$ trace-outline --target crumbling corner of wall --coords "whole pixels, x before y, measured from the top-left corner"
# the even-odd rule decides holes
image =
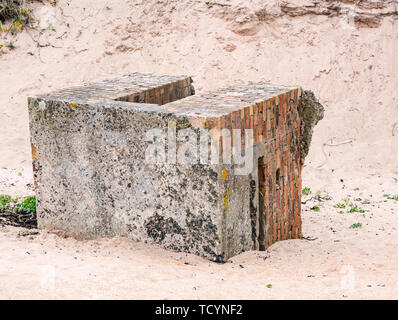
[[[300,146],[301,164],[303,165],[306,157],[309,151],[309,147],[311,143],[313,133],[313,129],[316,124],[324,117],[324,113],[325,109],[319,102],[312,91],[308,90],[303,90],[301,97],[301,141]]]

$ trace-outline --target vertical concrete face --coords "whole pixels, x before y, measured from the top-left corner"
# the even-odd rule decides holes
[[[235,86],[199,96],[195,95],[190,77],[159,76],[135,73],[124,77],[102,81],[29,99],[29,106],[33,164],[37,199],[38,224],[40,228],[62,230],[74,236],[84,238],[120,235],[139,241],[156,244],[168,249],[193,253],[214,261],[223,261],[246,250],[263,250],[276,241],[301,237],[300,197],[301,183],[300,131],[301,89],[296,87],[274,86],[262,83]],[[225,130],[240,130],[240,136],[233,136],[244,154],[252,152],[250,170],[241,175],[236,173],[241,164],[236,163],[234,154],[241,151],[234,145],[229,154],[223,148],[230,142],[223,138],[219,140],[213,133]],[[216,140],[221,149],[217,162],[202,161],[201,134],[212,129],[207,148]],[[180,157],[187,152],[197,155],[193,162],[183,163]],[[155,157],[147,151],[160,141]],[[253,132],[252,139],[245,139],[245,132]],[[157,132],[156,138],[147,133]],[[231,161],[224,161],[230,155]]]

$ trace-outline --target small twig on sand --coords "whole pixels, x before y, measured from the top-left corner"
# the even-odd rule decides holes
[[[329,142],[329,143],[327,142],[323,143],[322,148],[322,152],[325,158],[324,162],[316,168],[320,168],[326,164],[328,160],[328,157],[324,149],[326,145],[327,146],[334,147],[334,146],[338,146],[350,143],[352,143],[352,139],[350,139],[339,143],[333,144]],[[332,141],[332,139],[327,140],[330,141]]]
[[[60,47],[53,45],[47,41],[47,44],[41,44],[40,42],[40,38],[43,33],[40,31],[39,31],[37,39],[35,39],[31,33],[26,28],[26,32],[30,37],[35,44],[38,49],[38,56],[39,60],[43,63],[45,63],[41,58],[40,49],[46,47],[61,48],[63,47]],[[37,29],[32,29],[35,30]]]
[[[320,200],[316,197],[313,196],[303,201],[300,202],[303,204],[305,204],[310,201],[315,200]]]
[[[395,131],[397,127],[398,129],[398,122],[394,124],[393,123],[392,130],[392,136],[395,136]]]
[[[48,42],[47,44],[42,44],[38,43],[38,45],[37,43],[38,47],[42,48],[44,47],[48,47],[50,46],[54,48],[63,48],[61,47],[60,47],[53,45]]]
[[[39,232],[35,231],[36,232],[19,232],[18,236],[20,237],[24,237],[29,236],[39,235]]]
[[[312,237],[307,237],[303,236],[302,239],[309,241],[314,241],[318,239],[318,237],[310,238]]]
[[[214,6],[227,7],[231,7],[231,5],[229,4],[215,2],[207,1],[204,3],[210,8],[212,8]]]

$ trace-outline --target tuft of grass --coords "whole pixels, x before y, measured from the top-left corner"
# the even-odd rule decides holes
[[[393,200],[398,201],[398,195],[394,195],[384,194],[384,198],[385,197],[390,200]]]
[[[302,194],[304,195],[308,195],[312,193],[311,189],[307,187],[304,187],[302,190]]]
[[[7,32],[11,32],[12,35],[23,30],[25,26],[26,26],[34,20],[31,14],[31,10],[25,7],[26,0],[0,0],[0,33],[3,31]],[[7,21],[11,21],[11,25],[5,28],[1,26],[1,22],[5,22]]]
[[[0,195],[0,211],[2,211],[6,209],[8,203],[12,201],[12,198],[10,196],[6,195]]]
[[[36,213],[36,197],[34,196],[29,196],[21,203],[17,206],[18,210],[19,210],[24,213]]]
[[[336,208],[345,209],[346,208],[346,204],[344,203],[338,203],[333,206]]]
[[[312,207],[311,209],[316,212],[319,212],[320,211],[320,207],[316,205],[317,206]]]
[[[353,224],[349,227],[352,228],[358,228],[362,227],[362,223],[361,223],[358,222]]]
[[[8,195],[0,195],[0,204],[6,204],[6,203],[11,201],[12,199],[12,197]]]
[[[347,207],[347,213],[352,213],[356,212],[360,213],[364,213],[367,211],[352,202],[351,203],[349,198],[345,198],[342,203],[338,203],[334,205],[334,208],[342,209],[346,209]],[[362,198],[355,198],[354,201],[362,201]],[[338,211],[338,213],[345,213],[342,211]]]
[[[366,212],[365,211],[365,210],[359,207],[358,206],[351,203],[350,205],[350,209],[346,212],[351,213],[357,212],[362,213]]]
[[[266,287],[268,288],[272,288],[272,284],[267,284]]]
[[[8,195],[0,195],[0,222],[16,226],[22,226],[30,228],[33,228],[37,226],[36,215],[36,196],[30,196],[23,198],[13,198]]]
[[[19,199],[17,198],[12,198],[11,196],[7,195],[0,195],[0,212],[11,212],[10,207],[15,206]]]
[[[27,9],[23,7],[25,1],[19,0],[0,0],[0,20],[4,22],[5,21],[9,19],[16,19],[22,17],[27,13]]]

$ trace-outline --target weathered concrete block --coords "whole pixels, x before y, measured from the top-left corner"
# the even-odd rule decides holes
[[[301,133],[304,126],[300,123],[302,90],[297,87],[274,86],[261,83],[234,86],[199,96],[195,96],[191,78],[134,73],[124,77],[102,81],[29,99],[30,125],[39,228],[62,230],[74,236],[85,238],[120,235],[139,241],[157,244],[168,249],[193,253],[217,261],[223,261],[243,251],[255,249],[263,250],[277,240],[301,237],[300,197],[301,193]]]

